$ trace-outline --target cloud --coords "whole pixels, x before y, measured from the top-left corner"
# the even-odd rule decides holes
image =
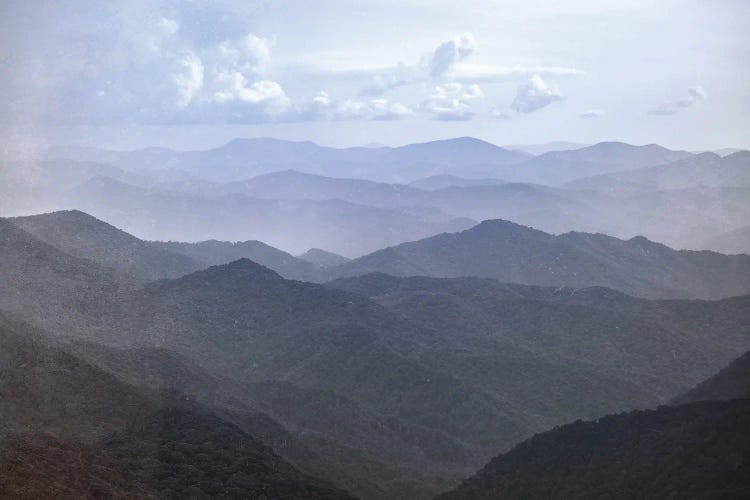
[[[451,70],[452,66],[470,56],[476,49],[476,42],[473,35],[467,32],[451,40],[444,42],[436,48],[428,62],[429,74],[431,78],[440,78]]]
[[[490,112],[490,114],[493,118],[503,120],[508,120],[512,119],[512,116],[503,110],[498,108],[493,108]]]
[[[359,120],[388,121],[402,119],[414,114],[410,108],[400,103],[395,103],[383,98],[364,100],[353,99],[335,100],[325,91],[320,91],[313,99],[310,105],[299,111],[298,118],[304,120],[328,119],[333,120]]]
[[[177,89],[178,96],[177,107],[184,108],[190,104],[203,86],[204,80],[204,67],[199,57],[192,53],[188,53],[177,62],[182,70],[172,75]]]
[[[669,116],[679,113],[680,111],[691,107],[700,101],[705,100],[706,96],[706,92],[702,86],[697,86],[688,89],[687,96],[661,104],[649,110],[648,114],[654,115]]]
[[[575,77],[585,74],[582,70],[570,67],[548,66],[505,66],[490,64],[466,63],[460,63],[455,65],[451,75],[458,81],[470,81],[480,83],[485,82],[490,83],[512,81],[537,75],[541,77]]]
[[[585,111],[579,115],[580,118],[587,119],[594,119],[602,117],[605,113],[601,110],[597,109],[592,109]]]
[[[445,84],[436,86],[434,91],[420,106],[421,110],[432,114],[434,118],[438,120],[455,121],[462,121],[474,119],[476,113],[470,108],[470,102],[484,97],[484,93],[478,85],[474,84],[467,85],[455,82]]]
[[[550,86],[538,75],[534,75],[528,82],[523,84],[518,87],[516,95],[511,105],[515,111],[523,113],[532,113],[554,102],[562,100],[562,95],[556,85]]]

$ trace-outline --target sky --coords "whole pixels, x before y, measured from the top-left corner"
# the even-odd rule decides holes
[[[158,145],[182,150],[213,148],[235,137],[275,137],[341,147],[376,143],[395,145],[462,136],[477,137],[501,145],[566,141],[589,143],[611,140],[695,150],[750,146],[750,2],[739,0],[502,1],[456,0],[256,0],[96,0],[5,0],[0,3],[0,130],[6,139],[5,150],[24,150],[63,144],[88,145],[125,150]]]

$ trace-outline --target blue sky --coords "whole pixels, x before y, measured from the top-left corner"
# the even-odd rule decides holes
[[[441,0],[301,1],[53,1],[10,1],[0,6],[1,75],[0,128],[9,142],[33,146],[68,143],[124,148],[158,145],[185,149],[211,147],[237,136],[270,136],[342,146],[379,142],[394,145],[470,134],[500,144],[538,143],[556,140],[583,142],[618,140],[641,144],[655,142],[676,148],[750,147],[750,1],[623,0],[619,1],[445,1]]]

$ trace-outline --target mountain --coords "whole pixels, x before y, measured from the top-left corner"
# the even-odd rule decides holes
[[[688,151],[673,151],[655,144],[638,146],[617,142],[603,142],[591,146],[565,151],[550,151],[526,161],[513,168],[504,167],[497,176],[511,181],[522,182],[533,182],[556,186],[584,177],[663,164],[691,156]]]
[[[143,180],[138,176],[108,164],[93,162],[62,160],[36,161],[0,161],[0,216],[6,217],[28,213],[52,211],[58,209],[57,197],[60,192],[73,187],[94,177],[105,176],[123,181],[137,183]]]
[[[350,259],[328,251],[316,248],[311,248],[306,252],[298,256],[297,258],[311,263],[319,267],[333,267],[349,261]]]
[[[258,241],[230,242],[212,240],[194,243],[174,242],[150,242],[152,246],[163,251],[184,256],[198,264],[192,270],[229,263],[238,259],[246,258],[272,269],[281,275],[289,279],[297,279],[309,281],[316,281],[319,276],[317,266],[303,259],[296,257]]]
[[[3,348],[0,358],[2,404],[0,408],[0,495],[10,497],[87,497],[118,493],[125,497],[182,497],[186,495],[242,497],[261,494],[289,498],[353,498],[344,492],[321,480],[305,475],[275,454],[272,450],[231,423],[222,420],[198,405],[183,402],[173,395],[158,395],[123,383],[104,371],[46,343],[42,333],[0,315],[0,338]]]
[[[713,400],[750,399],[750,352],[747,352],[731,363],[716,374],[685,393],[673,399],[671,403],[675,405]]]
[[[262,174],[291,169],[315,174],[395,182],[408,182],[425,176],[443,173],[446,168],[455,173],[466,172],[487,174],[495,166],[520,162],[530,157],[527,153],[507,150],[484,141],[466,137],[393,147],[370,148],[366,147],[338,148],[323,147],[311,142],[297,142],[268,138],[235,139],[222,146],[210,150],[179,152],[155,148],[126,152],[117,152],[93,149],[77,150],[51,150],[46,153],[46,157],[98,161],[112,164],[122,169],[149,175],[165,171],[180,171],[193,177],[219,182],[238,181]]]
[[[104,222],[77,210],[70,210],[32,216],[11,218],[11,222],[38,239],[55,247],[65,253],[85,258],[145,281],[149,280],[181,276],[197,270],[200,266],[190,258],[184,255],[160,249]]]
[[[619,184],[626,186],[641,185],[645,189],[683,189],[702,186],[709,187],[735,187],[750,186],[750,151],[741,151],[722,157],[714,153],[703,153],[680,159],[661,165],[579,179],[567,184],[566,187],[577,189],[598,189],[609,184],[614,188]]]
[[[750,311],[743,311],[750,303],[748,296],[713,302],[644,300],[603,288],[570,289],[504,284],[491,279],[461,278],[393,277],[382,273],[331,281],[327,286],[365,295],[402,317],[437,330],[439,338],[433,344],[433,356],[440,351],[440,369],[510,401],[518,408],[522,407],[524,421],[538,429],[545,429],[583,415],[596,416],[623,409],[610,405],[606,392],[621,391],[621,400],[629,400],[629,408],[655,405],[676,393],[685,377],[699,382],[712,373],[710,366],[722,366],[749,341]],[[711,341],[707,342],[705,331],[712,331]],[[663,360],[655,366],[652,359]]]
[[[732,230],[713,237],[704,242],[702,247],[708,249],[727,254],[740,254],[738,253],[750,254],[750,224],[736,229]]]
[[[77,299],[74,318],[54,333],[76,342],[104,344],[100,351],[89,346],[75,351],[132,383],[138,382],[193,395],[200,403],[220,407],[216,415],[246,429],[233,413],[255,407],[288,429],[293,439],[321,459],[294,460],[299,468],[312,472],[305,464],[318,463],[315,475],[327,477],[369,498],[426,498],[451,487],[494,454],[546,428],[577,418],[592,418],[603,413],[653,405],[695,384],[748,348],[746,297],[717,302],[670,301],[663,304],[635,299],[608,290],[566,291],[564,300],[555,288],[509,294],[497,291],[505,285],[467,282],[465,291],[448,294],[438,284],[407,294],[401,308],[369,294],[285,279],[268,269],[245,259],[175,278],[152,282],[141,288],[104,291]],[[25,318],[49,325],[67,310],[61,306],[38,308],[39,293],[27,287],[14,296]],[[43,261],[17,261],[16,275],[32,274],[51,265]],[[65,255],[8,223],[13,230],[62,259]],[[0,290],[17,290],[6,273],[0,273]],[[48,280],[47,293],[70,290],[56,285],[54,276]],[[80,258],[94,278],[103,268]]]
[[[619,498],[744,498],[750,494],[750,459],[746,451],[750,446],[750,399],[725,402],[710,402],[614,415],[587,422],[580,421],[537,435],[504,454],[497,456],[475,475],[465,481],[456,489],[439,497],[444,500],[514,498],[563,498],[568,499]]]
[[[331,277],[357,276],[373,272],[382,272],[398,276],[419,275],[437,277],[476,276],[494,278],[502,281],[536,285],[578,287],[605,286],[643,297],[660,298],[721,298],[750,292],[750,255],[728,256],[709,252],[678,251],[640,237],[624,241],[601,234],[568,233],[557,236],[502,220],[491,220],[459,233],[444,234],[384,249],[330,269]]]
[[[242,195],[204,196],[154,189],[141,188],[105,178],[96,178],[67,193],[61,203],[79,209],[108,222],[140,238],[149,240],[200,241],[211,239],[230,241],[260,240],[275,247],[300,253],[312,247],[323,247],[347,256],[357,256],[394,243],[405,241],[415,236],[425,236],[445,231],[469,227],[473,221],[453,217],[434,209],[378,208],[337,200],[281,200],[252,198]]]
[[[465,187],[491,185],[502,184],[504,181],[497,179],[475,179],[465,178],[445,174],[443,175],[437,175],[419,179],[408,184],[411,187],[430,191],[452,187]]]
[[[590,144],[560,141],[546,142],[548,143],[539,144],[511,145],[503,146],[507,149],[512,150],[522,151],[530,154],[536,156],[550,152],[557,151],[566,151],[579,149],[590,146]]]
[[[22,318],[33,318],[40,326],[58,331],[76,330],[84,322],[83,317],[93,318],[106,315],[121,293],[134,289],[139,282],[131,277],[102,266],[92,261],[72,256],[35,238],[6,219],[0,219],[0,276],[2,280],[0,288],[0,309]]]

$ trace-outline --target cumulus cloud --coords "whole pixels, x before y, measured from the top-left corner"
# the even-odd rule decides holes
[[[648,113],[652,115],[658,115],[667,116],[674,115],[680,112],[680,111],[691,107],[700,101],[705,100],[706,96],[706,92],[702,86],[697,86],[688,89],[687,96],[671,101],[662,104],[650,109]]]
[[[203,86],[204,80],[204,67],[199,57],[192,53],[188,53],[178,61],[181,70],[173,75],[173,79],[177,88],[178,96],[177,104],[179,108],[184,108],[190,104]]]
[[[428,62],[429,74],[432,78],[440,78],[451,70],[452,66],[470,56],[476,49],[476,42],[473,35],[467,32],[451,40],[444,42],[436,48]]]
[[[414,114],[410,108],[400,103],[391,102],[386,99],[380,98],[365,100],[352,99],[338,100],[331,98],[327,92],[321,91],[313,99],[311,105],[300,111],[298,116],[302,119],[363,120],[386,121],[402,119]]]
[[[451,121],[459,121],[470,120],[474,118],[476,114],[470,107],[470,102],[483,98],[484,94],[480,87],[475,84],[466,85],[458,82],[454,82],[436,86],[433,93],[421,104],[420,109],[424,111],[432,114],[435,119]]]
[[[585,111],[579,115],[580,118],[587,119],[594,119],[602,117],[604,114],[603,110],[597,109],[590,109],[586,111]]]
[[[529,81],[519,86],[515,97],[511,105],[515,111],[523,113],[532,113],[554,102],[562,100],[562,95],[556,85],[549,86],[539,75],[534,75]]]

